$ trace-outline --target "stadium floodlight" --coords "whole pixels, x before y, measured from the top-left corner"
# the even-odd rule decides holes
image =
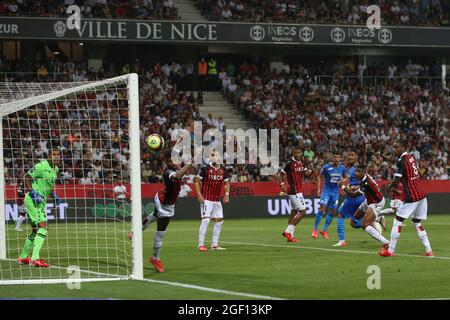
[[[143,278],[142,243],[142,225],[139,103],[138,75],[134,73],[100,81],[56,83],[0,83],[0,284],[67,283],[77,281],[100,281]],[[47,234],[39,257],[49,263],[49,268],[40,268],[30,265],[17,263],[17,258],[25,253],[24,244],[28,236],[33,234],[29,216],[23,226],[24,232],[16,231],[14,221],[18,216],[18,207],[15,201],[17,189],[25,174],[37,164],[44,161],[53,148],[60,149],[61,159],[54,191],[63,201],[58,204],[50,197],[43,203],[47,224]],[[120,181],[129,192],[125,199],[116,196],[113,190]],[[80,277],[75,280],[70,270],[78,270]],[[29,248],[30,255],[36,245],[35,239]],[[129,230],[133,231],[132,241],[127,238]]]

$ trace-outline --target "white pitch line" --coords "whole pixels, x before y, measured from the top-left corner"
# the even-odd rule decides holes
[[[278,297],[267,296],[233,291],[211,288],[201,286],[175,282],[161,280],[149,279],[144,278],[136,281],[142,281],[152,283],[164,284],[166,285],[180,287],[197,290],[218,293],[229,295],[239,296],[258,299],[265,300],[286,300]],[[117,275],[113,275],[109,274],[80,269],[80,273],[81,272],[97,275],[113,277],[117,277],[117,279],[109,279],[106,281],[121,280],[127,280]],[[58,266],[50,265],[50,268],[59,269],[67,269],[67,267],[62,267]],[[4,259],[11,261],[17,261],[14,259]],[[67,279],[57,279],[62,281],[63,282]],[[34,284],[31,280],[28,284]],[[93,279],[94,281],[98,279]]]
[[[86,270],[80,268],[80,272],[86,273],[94,275],[111,277],[120,279],[121,280],[125,279],[123,278],[125,277],[129,279],[129,277],[124,275],[117,275],[99,272],[94,271]],[[49,268],[55,269],[66,270],[68,269],[68,267],[64,267],[53,265],[49,265]],[[17,262],[17,260],[15,259],[8,258],[6,259],[1,259],[0,262],[1,260],[6,261]],[[31,266],[28,267],[33,268],[38,269],[38,268]]]
[[[376,254],[376,252],[370,251],[346,250],[348,249],[336,249],[316,247],[298,246],[269,244],[257,243],[236,242],[232,241],[220,241],[223,243],[242,245],[255,246],[270,247],[289,248],[300,249],[315,250],[322,251],[337,252],[346,253],[369,254]],[[413,257],[427,259],[433,259],[450,260],[450,257],[445,256],[425,257],[427,256],[407,254],[396,253],[395,256]]]
[[[239,296],[252,298],[266,300],[285,300],[287,299],[277,297],[267,296],[247,293],[241,292],[231,291],[225,290],[206,287],[201,286],[182,283],[169,281],[150,279],[144,278],[139,281],[143,281],[153,283],[163,284],[171,286],[181,287],[203,291],[218,293],[229,295]]]

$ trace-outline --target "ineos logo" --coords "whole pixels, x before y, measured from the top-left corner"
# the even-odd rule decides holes
[[[336,27],[331,30],[331,37],[332,41],[337,42],[335,43],[340,43],[344,41],[345,39],[345,32],[343,29],[339,27]]]
[[[250,36],[252,40],[257,41],[261,41],[264,39],[265,35],[265,31],[263,27],[259,25],[255,25],[251,27],[250,32]]]
[[[378,34],[378,38],[381,43],[386,44],[390,43],[392,40],[392,32],[388,29],[384,28],[380,30]]]
[[[314,38],[314,32],[312,28],[305,26],[307,27],[302,27],[299,32],[299,36],[302,41],[305,42],[309,42],[313,40]]]

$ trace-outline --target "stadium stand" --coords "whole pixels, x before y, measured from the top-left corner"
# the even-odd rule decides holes
[[[14,0],[10,1],[3,1],[0,5],[0,16],[14,16],[67,17],[66,7],[75,4],[79,6],[81,10],[81,16],[84,18],[108,18],[127,19],[169,19],[171,20],[178,19],[178,11],[173,0],[31,0]]]
[[[450,100],[449,87],[442,87],[441,79],[430,77],[440,73],[436,66],[421,65],[409,61],[404,65],[357,67],[341,61],[324,69],[319,66],[314,68],[285,62],[280,70],[272,70],[262,63],[244,62],[240,65],[219,67],[222,92],[229,101],[252,122],[255,128],[279,128],[281,141],[280,158],[288,159],[293,147],[297,145],[304,147],[306,157],[316,169],[329,158],[329,152],[343,152],[350,147],[358,151],[360,162],[368,162],[376,179],[391,179],[396,160],[393,155],[392,144],[399,137],[408,139],[413,154],[420,162],[423,177],[427,179],[450,179],[449,139]],[[100,79],[130,72],[137,72],[140,78],[141,114],[141,137],[151,133],[160,133],[169,141],[172,131],[186,126],[190,120],[202,120],[204,130],[214,126],[224,128],[217,119],[202,119],[197,105],[197,94],[191,91],[191,74],[186,73],[186,69],[192,69],[192,64],[162,63],[143,64],[138,59],[122,65],[105,61],[103,69],[97,72],[89,70],[86,63],[62,62],[55,58],[46,63],[36,61],[2,62],[2,70],[9,81],[78,81]],[[108,183],[120,170],[120,166],[126,164],[127,157],[119,154],[112,167],[105,172],[99,172],[101,157],[100,151],[105,145],[88,145],[88,140],[72,141],[68,135],[64,142],[64,148],[99,156],[92,162],[69,163],[69,156],[65,161],[61,183]],[[162,174],[161,158],[142,147],[142,177],[144,182],[159,182]],[[261,165],[228,166],[230,180],[242,182],[265,181],[271,178],[259,175]],[[21,163],[12,161],[10,151],[19,152],[20,148],[9,145],[9,141],[5,139],[6,180],[11,182],[24,174]],[[48,151],[48,145],[28,139],[29,148],[38,159]],[[127,129],[118,124],[109,124],[118,143],[126,140]],[[88,179],[81,180],[81,170],[89,170]],[[68,128],[62,127],[57,136],[64,136]],[[227,70],[231,70],[234,76],[227,76]],[[23,137],[29,137],[27,132],[20,132]],[[20,73],[21,68],[33,71]],[[77,115],[67,112],[69,118]],[[18,128],[12,134],[19,135]]]
[[[267,22],[282,23],[340,24],[347,24],[351,25],[364,24],[368,16],[366,12],[369,1],[342,0],[324,0],[320,1],[308,0],[194,0],[194,5],[203,16],[213,21]],[[69,5],[76,4],[80,6],[82,17],[87,18],[148,19],[179,19],[181,14],[173,0],[51,0],[42,1],[13,0],[3,1],[0,7],[0,16],[24,16],[63,17],[68,16],[64,9]],[[445,26],[449,24],[450,2],[446,0],[379,0],[369,4],[376,4],[381,8],[382,25],[421,26]]]
[[[449,86],[443,88],[441,79],[420,77],[429,74],[433,67],[423,66],[409,62],[404,66],[396,66],[397,74],[389,74],[390,65],[384,77],[367,77],[363,74],[348,71],[344,77],[337,69],[333,77],[320,77],[313,68],[307,68],[299,64],[291,65],[285,63],[280,70],[271,70],[266,66],[258,70],[258,66],[244,64],[240,66],[238,73],[232,81],[226,76],[222,82],[222,91],[227,99],[250,120],[255,128],[280,128],[281,154],[285,159],[291,154],[293,145],[303,146],[306,154],[315,168],[328,159],[328,152],[342,153],[349,148],[357,150],[361,163],[369,163],[372,172],[376,178],[391,180],[396,161],[392,147],[394,141],[399,138],[407,139],[413,151],[415,157],[421,161],[423,169],[422,176],[428,179],[448,179],[450,166],[448,155],[449,145],[449,123],[450,107]],[[370,71],[378,74],[377,68]]]
[[[330,24],[364,24],[368,16],[366,12],[369,1],[342,0],[324,0],[320,1],[310,0],[196,0],[196,5],[203,14],[211,20],[253,22],[272,22]],[[380,7],[383,25],[428,26],[447,25],[450,9],[450,1],[406,0],[379,0],[369,2]]]

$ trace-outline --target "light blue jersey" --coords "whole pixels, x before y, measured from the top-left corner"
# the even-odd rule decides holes
[[[353,197],[347,196],[342,204],[339,209],[339,213],[343,214],[344,218],[349,218],[353,216],[356,211],[364,200],[366,198],[362,195],[358,197]],[[347,174],[349,178],[349,185],[352,186],[359,186],[361,181],[356,177],[356,165],[347,169]]]
[[[349,185],[352,186],[359,186],[361,181],[356,176],[356,166],[354,166],[347,169],[347,175],[349,178]]]
[[[322,169],[320,173],[325,178],[325,182],[322,191],[320,200],[320,204],[325,204],[327,208],[336,209],[339,199],[339,186],[338,184],[341,178],[345,176],[345,167],[341,164],[335,167],[331,164],[326,164]]]
[[[338,184],[340,180],[345,174],[346,171],[344,166],[342,164],[338,164],[338,166],[334,166],[330,163],[331,164],[326,164],[322,169],[320,173],[322,175],[325,177],[324,189],[328,189],[330,191],[338,192],[339,188]]]

